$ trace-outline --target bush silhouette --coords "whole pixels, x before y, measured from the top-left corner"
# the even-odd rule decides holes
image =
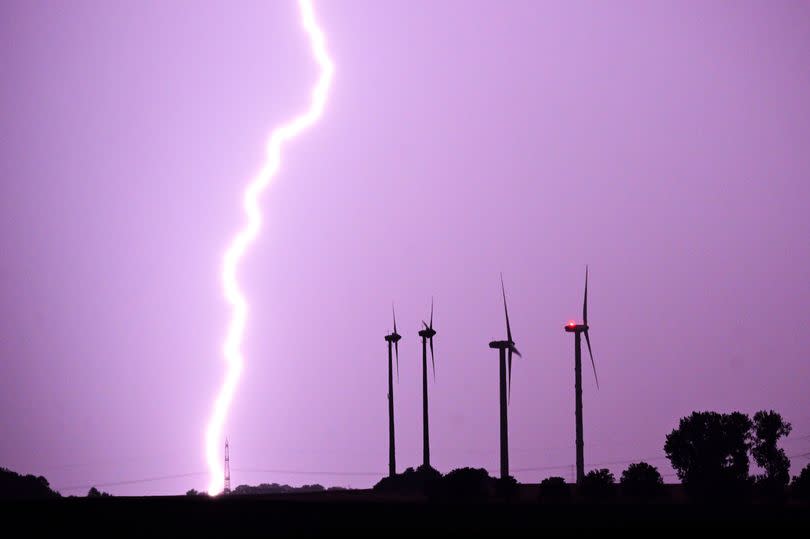
[[[403,473],[395,475],[391,477],[386,477],[379,481],[373,488],[377,492],[385,492],[402,493],[436,495],[441,488],[442,480],[442,474],[431,467],[421,466],[415,470],[411,467],[407,468]]]
[[[810,500],[810,464],[807,464],[801,471],[798,476],[795,476],[791,484],[791,494],[794,498],[802,500]]]
[[[615,493],[615,479],[612,473],[607,469],[599,469],[588,472],[582,480],[579,490],[582,496],[591,500],[605,500],[612,497]]]
[[[465,467],[453,470],[444,476],[442,480],[443,490],[445,495],[450,498],[457,499],[482,499],[488,497],[491,491],[493,480],[485,469]]]
[[[631,463],[621,476],[620,481],[622,495],[642,499],[648,499],[660,497],[663,492],[663,479],[657,468],[645,462]]]
[[[679,426],[667,435],[664,450],[679,478],[693,496],[704,497],[716,495],[727,496],[743,492],[749,483],[749,461],[748,452],[751,446],[752,437],[751,433],[752,423],[747,415],[737,412],[722,414],[715,412],[694,412],[689,416],[680,420]]]
[[[519,485],[516,479],[511,475],[504,478],[499,478],[495,480],[495,491],[498,497],[509,500],[517,498],[519,494]]]
[[[539,487],[539,494],[541,501],[548,502],[560,502],[568,500],[570,497],[570,490],[563,477],[554,477],[550,477],[542,480]]]

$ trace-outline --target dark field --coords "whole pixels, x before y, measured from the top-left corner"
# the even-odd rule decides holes
[[[673,529],[758,529],[763,530],[810,529],[810,505],[751,503],[728,505],[715,504],[606,502],[595,504],[577,502],[550,504],[527,499],[528,490],[516,502],[430,502],[381,496],[369,491],[349,491],[345,492],[290,495],[230,497],[215,499],[205,497],[69,498],[41,501],[13,501],[0,503],[6,526],[19,523],[21,533],[42,531],[57,533],[71,532],[113,535],[124,533],[212,533],[250,532],[265,535],[281,532],[292,534],[334,529],[351,530],[374,529],[391,532],[413,529],[475,532],[483,530],[614,527],[635,527],[663,531]]]

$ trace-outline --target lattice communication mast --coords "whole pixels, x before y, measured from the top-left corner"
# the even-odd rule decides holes
[[[224,451],[224,488],[223,493],[228,495],[231,491],[230,482],[229,453],[229,443],[227,437],[226,439]]]

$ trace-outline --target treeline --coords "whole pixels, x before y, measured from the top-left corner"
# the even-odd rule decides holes
[[[751,498],[773,500],[810,500],[810,463],[791,482],[789,457],[778,443],[791,434],[792,426],[773,410],[758,412],[752,417],[740,412],[722,413],[708,411],[696,412],[679,420],[679,424],[665,438],[664,451],[689,497],[696,500],[739,500]],[[443,475],[435,469],[420,467],[381,480],[373,489],[379,493],[421,493],[431,498],[476,499],[495,497],[508,499],[520,495],[521,487],[513,477],[491,478],[486,470],[477,468],[460,468]],[[579,485],[569,485],[560,477],[545,478],[540,482],[539,495],[541,500],[558,502],[572,499],[605,500],[619,497],[631,500],[664,500],[673,490],[666,488],[658,468],[645,462],[629,464],[618,480],[608,469],[591,470]],[[0,499],[24,498],[31,499],[59,498],[61,494],[51,489],[46,477],[20,474],[0,467]],[[315,492],[344,490],[338,487],[326,489],[318,484],[295,487],[274,483],[255,486],[239,485],[230,494],[245,495]],[[94,487],[86,495],[91,498],[105,498],[111,495]],[[751,474],[751,461],[759,467],[761,473]],[[187,495],[206,495],[192,489]]]
[[[0,499],[43,499],[60,498],[61,494],[51,488],[48,481],[44,476],[22,475],[8,469],[0,467]],[[92,487],[87,493],[87,497],[91,498],[112,497],[108,492],[99,491],[96,487]]]
[[[5,468],[0,468],[0,499],[41,499],[56,498],[61,497],[59,493],[51,489],[49,483],[44,476],[22,475]]]
[[[680,420],[678,426],[665,437],[664,451],[689,497],[695,500],[737,500],[754,498],[772,500],[783,500],[789,497],[799,500],[810,500],[810,463],[790,482],[790,459],[778,444],[781,439],[790,435],[792,428],[776,411],[759,411],[752,417],[739,413],[696,412]],[[593,501],[620,497],[632,500],[664,500],[673,490],[666,488],[659,470],[647,462],[629,464],[618,480],[609,469],[590,470],[579,485],[568,485],[562,477],[545,478],[540,482],[539,495],[541,500],[559,502],[575,498]],[[419,493],[438,498],[463,498],[512,497],[518,495],[520,488],[514,478],[491,478],[485,469],[469,468],[456,469],[444,475],[431,468],[407,469],[404,473],[382,479],[374,488],[378,492],[401,493]],[[764,473],[751,475],[751,459]]]
[[[319,484],[305,485],[299,487],[295,487],[285,484],[274,483],[270,484],[264,483],[256,486],[246,485],[239,485],[228,494],[231,495],[252,495],[273,494],[296,493],[306,493],[330,491],[345,490],[341,487],[334,487],[326,488]],[[189,496],[204,496],[208,494],[202,493],[193,488],[185,493]]]

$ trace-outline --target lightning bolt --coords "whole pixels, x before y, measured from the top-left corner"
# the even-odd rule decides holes
[[[279,171],[281,159],[281,150],[284,143],[296,137],[321,117],[334,73],[334,66],[327,51],[324,33],[318,25],[311,0],[298,0],[302,26],[309,39],[313,55],[320,69],[320,75],[312,90],[309,109],[272,131],[268,142],[266,159],[258,174],[253,178],[244,191],[243,207],[248,220],[231,240],[223,256],[222,277],[225,298],[231,309],[231,317],[224,342],[223,350],[226,367],[225,379],[216,398],[205,436],[206,459],[210,474],[208,493],[213,496],[220,493],[224,487],[224,466],[220,457],[223,426],[243,368],[244,360],[241,349],[246,322],[248,305],[237,279],[237,269],[248,248],[256,239],[260,230],[262,218],[259,206],[259,197]]]

